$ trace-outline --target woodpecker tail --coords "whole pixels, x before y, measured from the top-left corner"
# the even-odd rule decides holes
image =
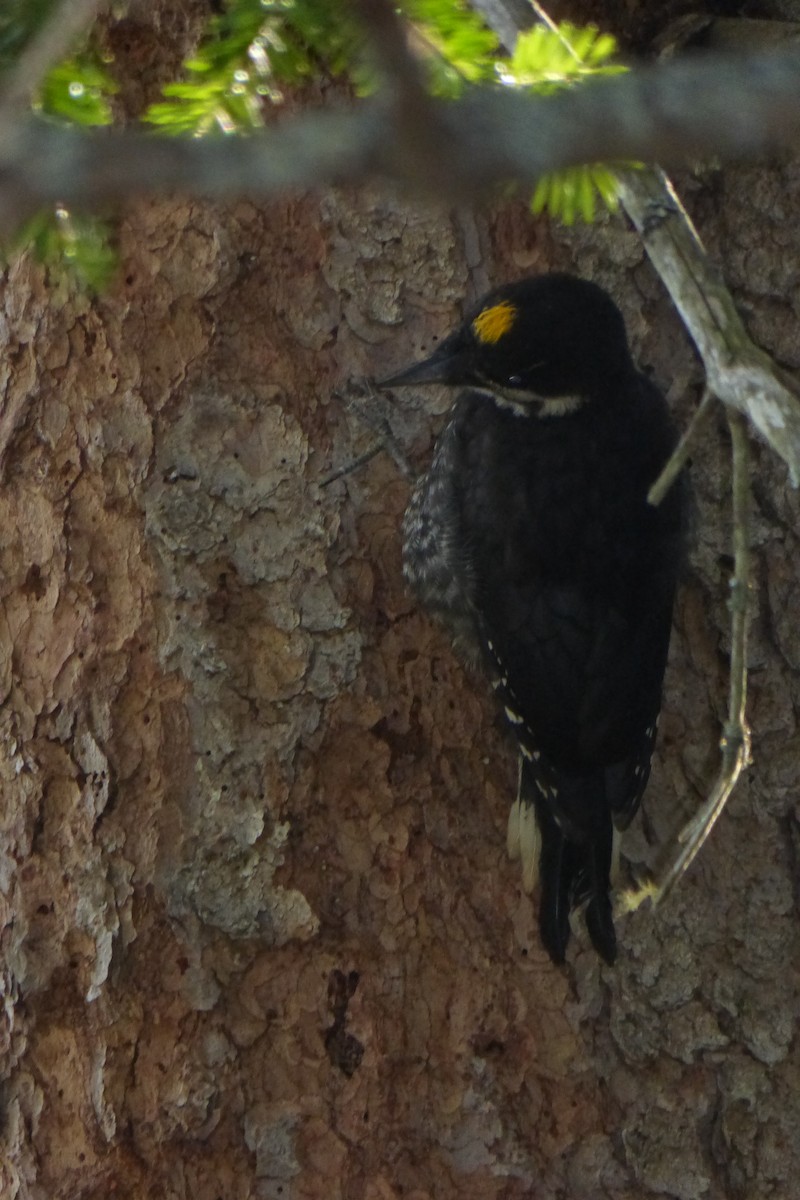
[[[612,858],[613,835],[602,773],[572,777],[559,774],[555,801],[540,788],[534,766],[522,757],[518,803],[521,824],[535,812],[541,843],[539,862],[540,900],[540,928],[542,941],[554,963],[563,964],[570,933],[570,913],[585,903],[584,917],[592,944],[606,962],[613,965],[616,955],[616,940],[610,896],[610,874]],[[566,836],[554,815],[554,804],[558,812],[576,816],[579,812],[589,819],[581,821],[580,840]],[[575,821],[568,821],[570,835],[576,834]]]

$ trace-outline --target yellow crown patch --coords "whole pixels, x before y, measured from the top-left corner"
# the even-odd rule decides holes
[[[507,300],[482,310],[472,322],[472,329],[480,342],[493,344],[499,341],[512,327],[517,315],[517,308]]]

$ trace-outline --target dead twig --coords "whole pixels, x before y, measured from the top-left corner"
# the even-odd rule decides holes
[[[748,437],[744,419],[736,410],[726,409],[732,440],[732,473],[734,573],[730,582],[731,648],[728,714],[720,742],[721,760],[718,775],[706,801],[679,833],[676,846],[668,854],[665,865],[650,879],[631,891],[620,893],[615,906],[619,912],[633,911],[650,897],[654,906],[663,902],[689,867],[707,839],[744,770],[750,763],[750,733],[746,718],[747,672],[747,642],[750,614],[750,587],[751,565],[749,517],[751,502]]]
[[[681,439],[659,475],[648,492],[648,502],[655,507],[659,505],[689,460],[692,447],[713,409],[713,396],[706,387],[699,405]]]
[[[383,450],[389,454],[405,478],[413,478],[415,474],[393,432],[388,417],[388,402],[385,397],[376,393],[370,379],[350,381],[343,391],[333,393],[333,398],[342,401],[347,412],[353,414],[359,422],[379,435],[379,440],[351,461],[334,469],[322,479],[320,486],[325,487],[337,480],[358,470]]]

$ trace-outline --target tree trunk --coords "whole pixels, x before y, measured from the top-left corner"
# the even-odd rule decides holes
[[[620,300],[639,362],[650,366],[685,420],[703,382],[682,328],[623,220],[580,232],[551,231],[514,203],[488,212],[441,212],[367,192],[294,198],[263,211],[246,201],[225,209],[183,201],[140,204],[121,222],[121,276],[99,301],[79,299],[26,260],[9,272],[1,301],[5,330],[0,643],[3,806],[0,881],[2,957],[3,1196],[40,1200],[117,1196],[241,1200],[513,1198],[772,1198],[792,1196],[800,1170],[797,883],[800,666],[798,500],[778,463],[756,446],[756,596],[750,703],[755,763],[691,872],[665,907],[620,921],[619,964],[604,968],[579,934],[564,970],[553,968],[537,940],[535,910],[503,848],[516,767],[484,681],[469,676],[402,587],[399,527],[409,485],[387,453],[325,487],[325,476],[366,449],[376,436],[333,392],[352,376],[383,374],[430,349],[488,283],[558,267],[595,278]],[[693,539],[677,612],[657,761],[645,808],[622,847],[634,864],[651,863],[712,783],[726,698],[729,448],[721,420],[695,453]],[[701,229],[743,305],[754,337],[788,366],[799,366],[800,173],[779,166],[684,181]],[[414,466],[425,465],[448,397],[399,396],[388,415]]]

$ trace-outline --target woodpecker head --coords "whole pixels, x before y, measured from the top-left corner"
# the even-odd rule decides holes
[[[614,302],[599,285],[567,274],[552,273],[501,286],[489,292],[469,314],[460,328],[444,340],[430,357],[379,382],[380,387],[437,383],[484,388],[515,406],[536,405],[537,401],[582,401],[609,393],[633,370],[623,318]]]

